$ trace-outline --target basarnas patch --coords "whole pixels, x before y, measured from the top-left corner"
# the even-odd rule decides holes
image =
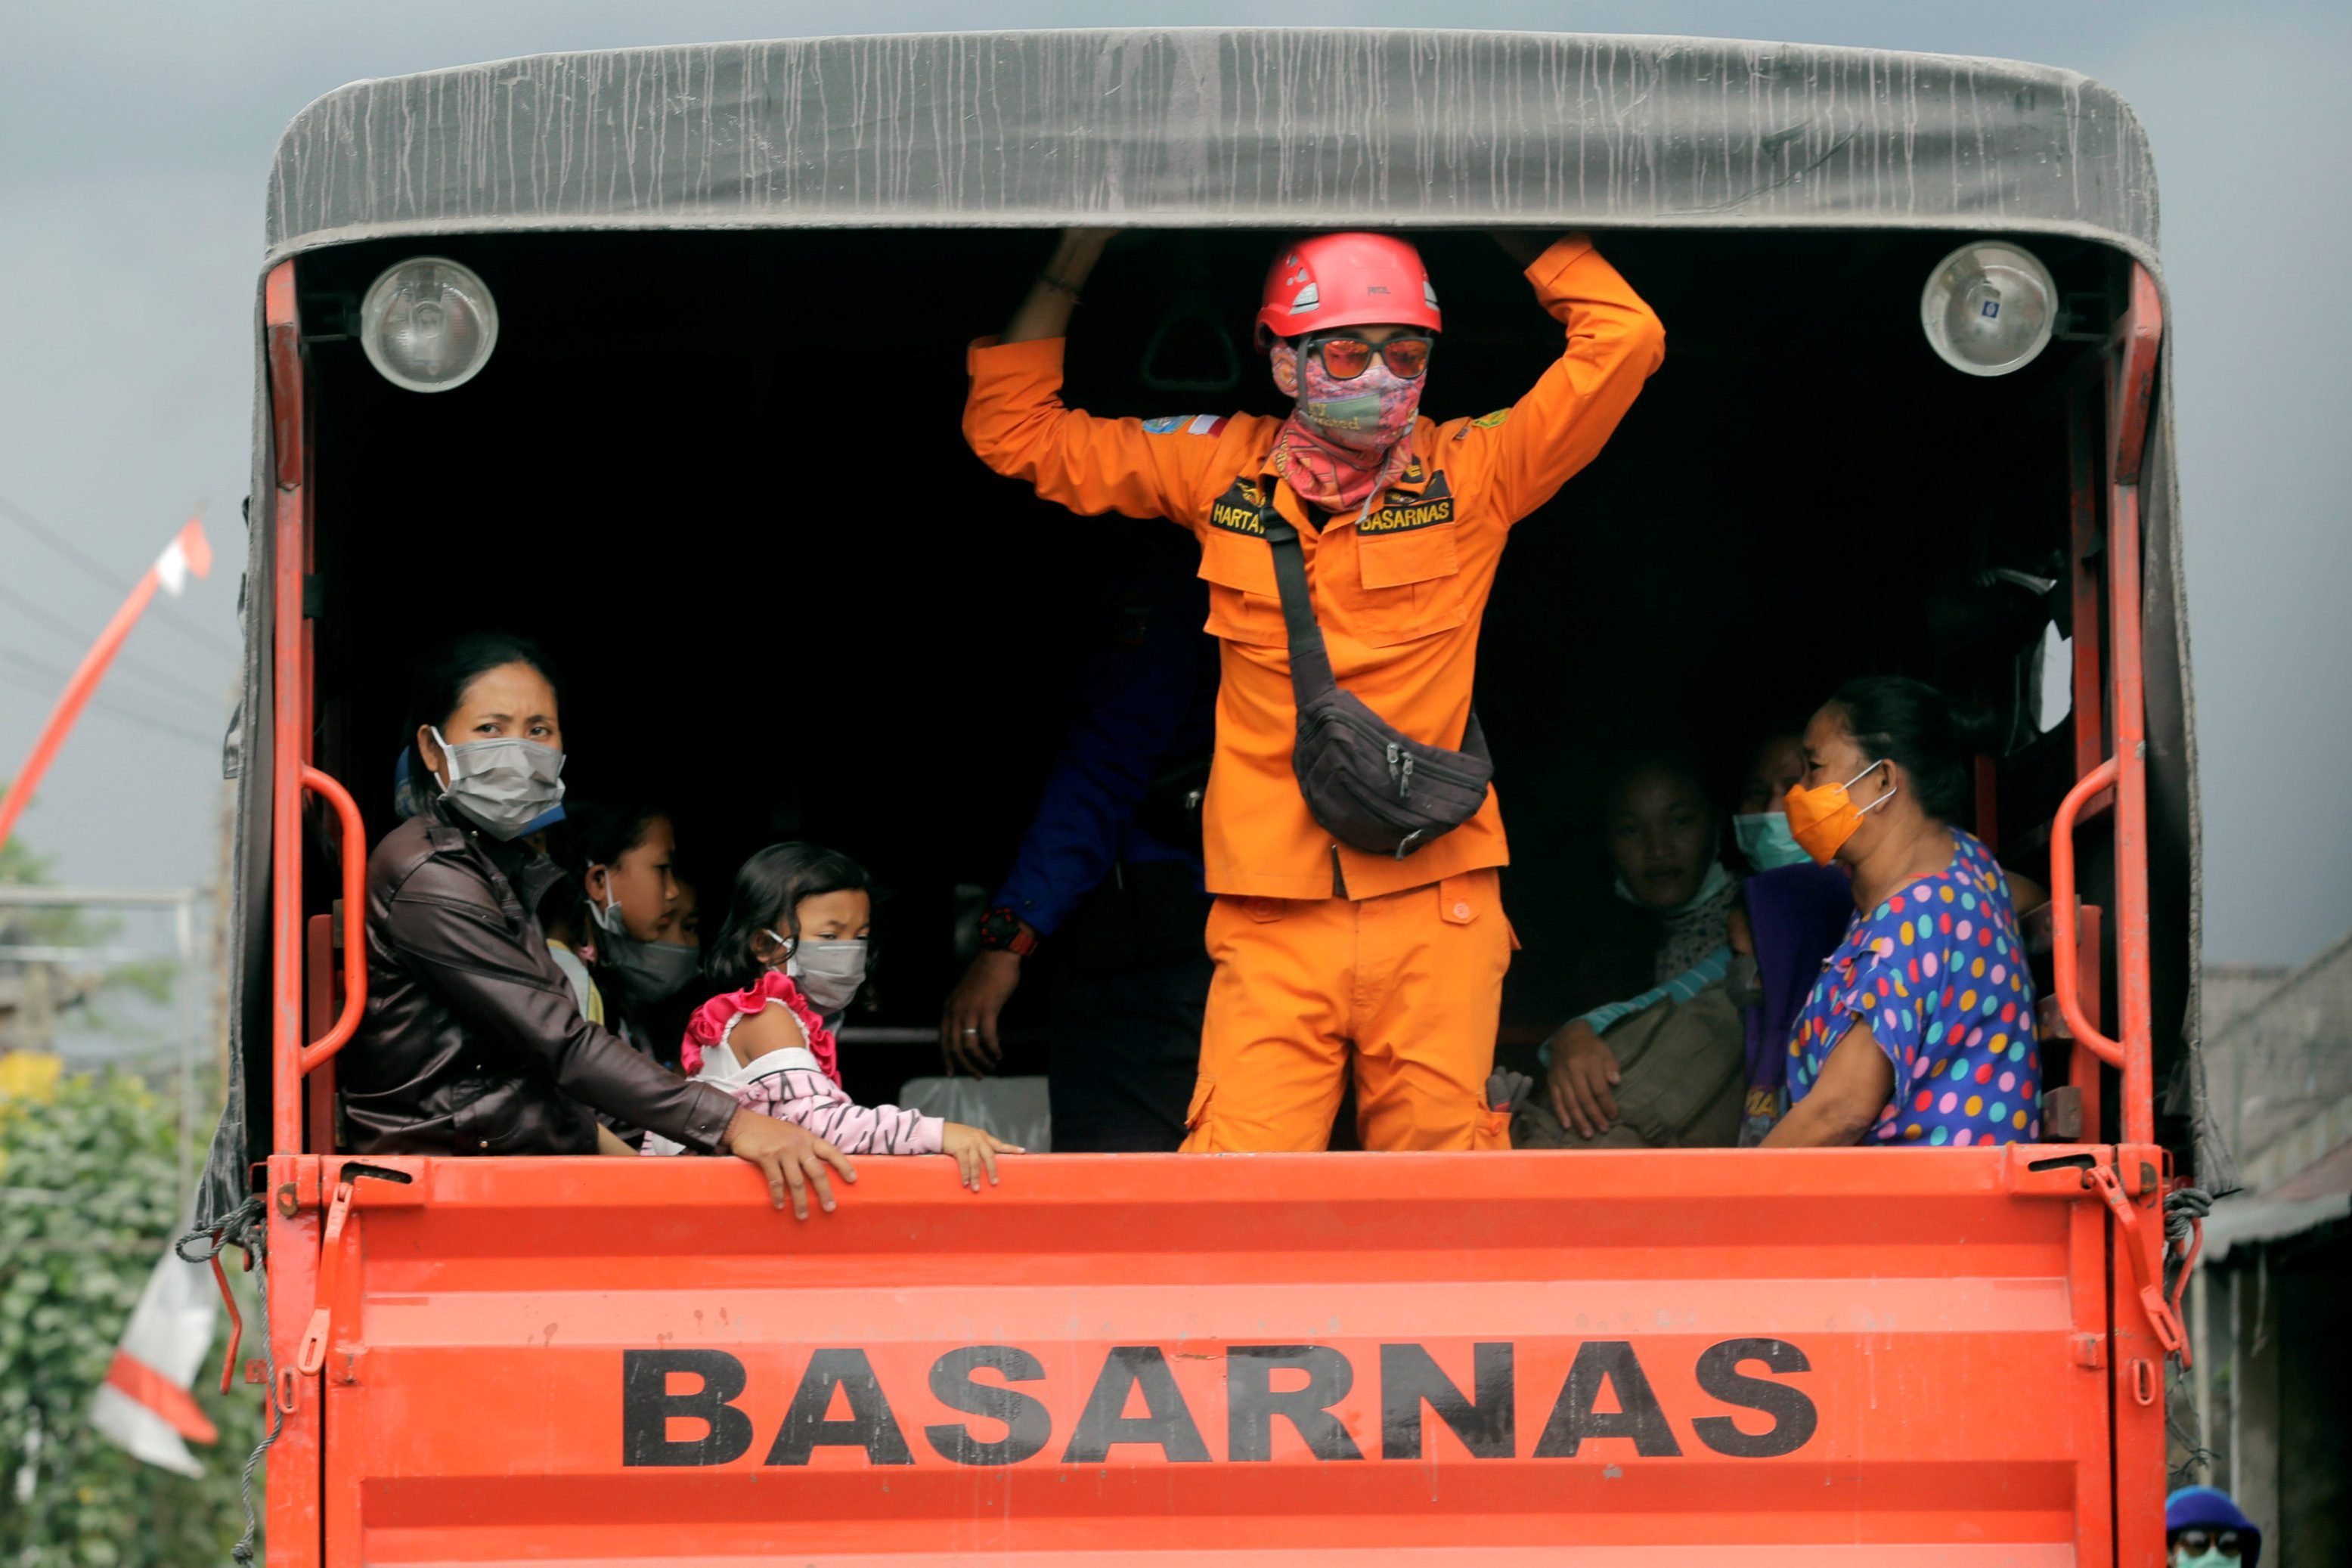
[[[1433,475],[1425,492],[1393,490],[1386,492],[1382,507],[1365,515],[1357,524],[1359,537],[1385,535],[1453,523],[1455,520],[1454,501],[1444,472]]]

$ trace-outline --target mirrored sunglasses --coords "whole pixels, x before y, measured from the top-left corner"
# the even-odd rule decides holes
[[[1351,336],[1336,336],[1314,341],[1307,352],[1318,356],[1328,373],[1336,380],[1349,381],[1363,375],[1369,369],[1376,353],[1394,375],[1405,380],[1417,379],[1425,373],[1433,343],[1428,337],[1396,337],[1376,345],[1364,339]]]
[[[2224,1558],[2235,1559],[2241,1556],[2243,1546],[2239,1533],[2233,1530],[2224,1530],[2217,1535],[2203,1528],[2189,1528],[2179,1531],[2174,1538],[2175,1545],[2192,1558],[2203,1556],[2217,1549]]]

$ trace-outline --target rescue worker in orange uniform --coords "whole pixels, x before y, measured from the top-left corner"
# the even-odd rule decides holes
[[[1564,353],[1513,406],[1437,424],[1417,411],[1441,322],[1436,296],[1416,249],[1395,237],[1346,232],[1300,239],[1276,255],[1257,321],[1277,388],[1297,401],[1287,420],[1250,415],[1104,419],[1061,402],[1066,326],[1111,230],[1069,230],[1002,338],[972,345],[964,435],[983,462],[1076,513],[1171,518],[1197,534],[1223,662],[1214,760],[1202,811],[1213,978],[1185,1149],[1195,1152],[1322,1150],[1352,1063],[1362,1146],[1382,1150],[1507,1148],[1508,1114],[1486,1103],[1504,975],[1515,942],[1497,895],[1507,847],[1493,792],[1470,819],[1398,859],[1337,843],[1310,813],[1291,764],[1297,717],[1286,628],[1262,503],[1299,531],[1313,608],[1339,684],[1411,740],[1459,749],[1469,728],[1480,622],[1511,525],[1544,505],[1600,451],[1664,355],[1659,319],[1583,236],[1570,235],[1543,249],[1496,236],[1522,261],[1538,303],[1567,329]]]

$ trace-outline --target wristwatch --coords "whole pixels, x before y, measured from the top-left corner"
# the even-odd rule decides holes
[[[1039,935],[1009,907],[1000,907],[987,911],[982,919],[979,929],[980,943],[984,950],[1007,952],[1024,957],[1035,952],[1040,942]]]

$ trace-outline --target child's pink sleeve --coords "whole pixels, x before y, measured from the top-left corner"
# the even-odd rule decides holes
[[[729,1089],[749,1108],[797,1125],[850,1154],[932,1154],[943,1152],[944,1119],[890,1105],[861,1107],[821,1073],[794,1068]]]

